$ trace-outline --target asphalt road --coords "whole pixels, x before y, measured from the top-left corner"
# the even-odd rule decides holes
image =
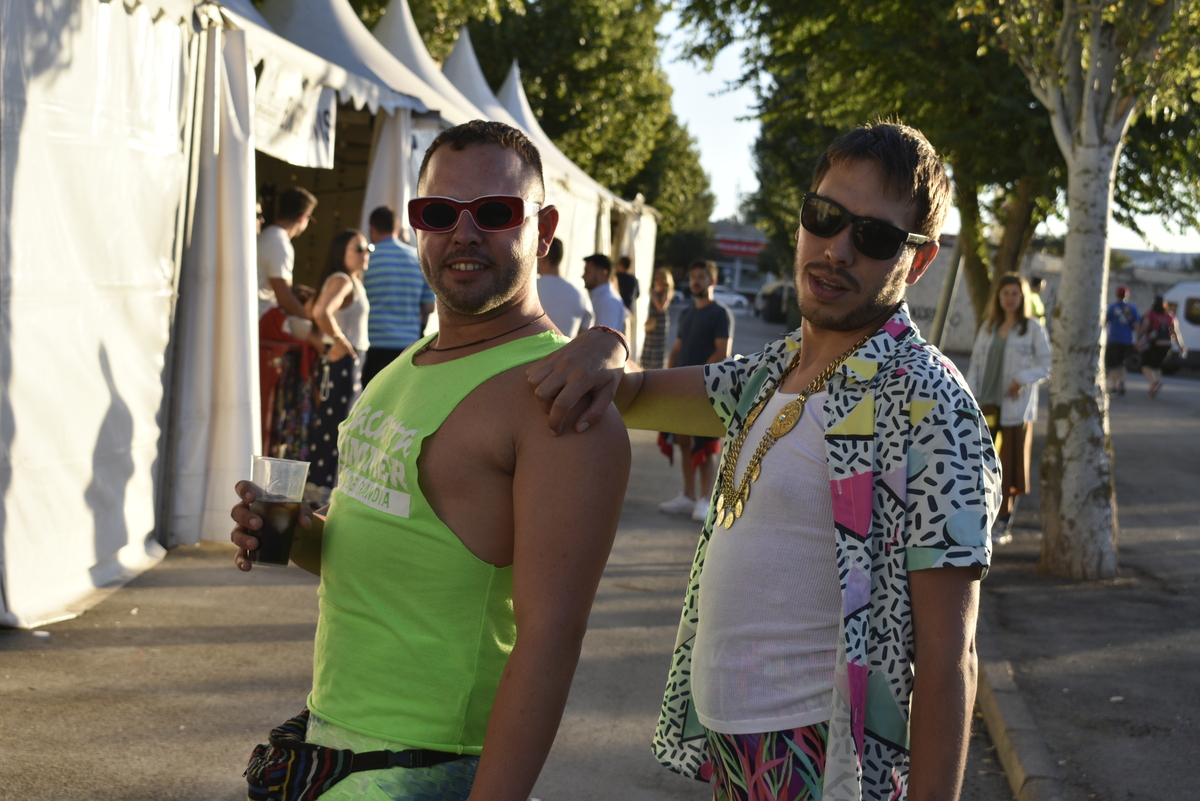
[[[231,545],[210,544],[173,550],[164,561],[123,588],[103,593],[103,599],[82,616],[34,631],[0,631],[0,801],[232,801],[246,798],[241,772],[254,744],[264,741],[270,728],[300,710],[310,685],[316,616],[315,579],[297,568],[240,572],[233,567]],[[712,796],[707,786],[661,769],[649,752],[699,524],[658,514],[657,504],[678,492],[678,473],[655,448],[651,433],[633,432],[633,470],[616,541],[599,590],[573,688],[556,741],[533,795],[543,801],[701,801]],[[978,801],[1010,798],[983,734],[973,739],[963,798]],[[738,315],[734,351],[751,352],[779,334],[778,327]]]

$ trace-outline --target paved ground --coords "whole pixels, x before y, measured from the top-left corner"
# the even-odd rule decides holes
[[[1015,682],[1030,707],[1063,781],[1062,798],[1119,801],[1198,798],[1193,771],[1200,762],[1200,534],[1200,383],[1196,373],[1180,371],[1153,401],[1146,397],[1147,382],[1139,376],[1129,379],[1127,396],[1113,398],[1110,414],[1121,531],[1119,546],[1120,576],[1114,581],[1070,583],[1035,572],[1040,543],[1039,499],[1035,493],[1018,507],[1014,543],[998,550],[991,574],[984,583],[984,613],[992,623],[998,646],[1013,665]],[[1035,444],[1035,469],[1044,436],[1044,422]]]
[[[311,681],[311,651],[316,619],[315,579],[295,568],[242,574],[231,566],[231,545],[176,549],[158,566],[119,590],[107,591],[90,612],[35,632],[0,630],[0,801],[28,801],[208,801],[245,798],[240,774],[250,749],[274,725],[300,708]],[[989,624],[988,644],[1012,664],[1013,676],[1060,781],[1063,801],[1126,801],[1198,798],[1193,772],[1200,759],[1200,528],[1200,377],[1194,372],[1172,377],[1153,402],[1140,375],[1129,379],[1129,395],[1113,399],[1111,416],[1121,528],[1119,579],[1073,584],[1036,573],[1039,515],[1037,491],[1017,511],[1014,543],[999,549],[984,588],[983,613]],[[606,799],[699,801],[708,797],[706,787],[658,768],[648,750],[698,525],[657,514],[656,503],[675,494],[678,478],[654,447],[651,434],[633,433],[633,471],[616,543],[596,601],[583,655],[559,735],[534,794],[543,801]],[[986,733],[977,724],[963,794],[968,801],[1001,801],[1012,798]],[[751,353],[780,332],[752,317],[738,316],[734,351]],[[1035,441],[1035,468],[1044,430]]]

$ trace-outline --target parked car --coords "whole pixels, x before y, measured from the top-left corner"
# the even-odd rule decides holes
[[[714,293],[714,299],[733,309],[744,309],[749,306],[749,302],[745,296],[726,287],[722,286],[716,286],[713,291]]]
[[[1164,294],[1164,300],[1167,305],[1176,315],[1184,344],[1188,350],[1188,357],[1181,358],[1177,351],[1170,354],[1163,366],[1163,372],[1171,375],[1182,365],[1200,366],[1200,281],[1185,281],[1177,284]]]
[[[754,306],[756,313],[760,315],[765,322],[778,323],[786,323],[788,319],[789,306],[795,306],[795,294],[793,281],[790,277],[773,281],[765,284],[756,297]]]

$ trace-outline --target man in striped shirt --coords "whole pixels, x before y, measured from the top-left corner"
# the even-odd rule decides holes
[[[369,218],[369,237],[374,246],[370,270],[363,274],[363,283],[369,300],[368,335],[370,343],[361,381],[364,386],[406,348],[422,336],[428,319],[434,308],[434,295],[424,279],[415,248],[397,239],[397,216],[389,206],[381,206],[373,210]]]

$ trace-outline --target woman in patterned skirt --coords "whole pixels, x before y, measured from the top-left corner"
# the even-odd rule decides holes
[[[665,268],[657,268],[654,273],[652,290],[650,294],[649,310],[645,326],[645,337],[640,362],[642,369],[663,369],[665,365],[666,346],[669,323],[669,308],[674,295],[674,282],[671,272]]]
[[[361,390],[362,368],[369,343],[367,337],[367,319],[369,305],[361,278],[369,263],[370,250],[374,249],[360,232],[349,228],[335,235],[330,244],[322,277],[322,288],[313,308],[313,320],[332,343],[322,358],[317,377],[320,402],[311,433],[310,471],[304,499],[316,507],[325,505],[336,482],[338,461],[337,440],[338,426],[347,416],[351,406]]]

